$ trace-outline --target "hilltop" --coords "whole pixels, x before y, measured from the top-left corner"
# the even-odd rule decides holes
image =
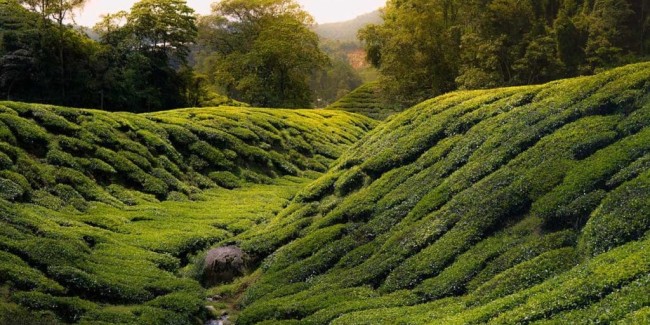
[[[371,82],[363,85],[352,91],[327,107],[330,110],[340,110],[360,114],[379,120],[384,120],[393,115],[402,111],[398,105],[393,105],[386,102],[386,99],[382,98],[379,82]]]
[[[238,323],[297,324],[339,324],[428,323],[441,324],[606,322],[642,323],[648,320],[650,257],[648,230],[650,223],[650,62],[620,68],[593,76],[558,81],[543,85],[451,93],[425,102],[387,120],[344,154],[327,173],[303,190],[262,233],[237,239],[247,253],[265,258],[255,283],[247,290],[241,302],[244,308]]]

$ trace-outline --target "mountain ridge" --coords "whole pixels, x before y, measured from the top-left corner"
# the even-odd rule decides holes
[[[361,15],[353,19],[345,21],[339,22],[320,24],[317,25],[312,28],[316,34],[325,39],[336,40],[343,42],[349,42],[358,43],[357,34],[359,30],[369,24],[379,24],[383,21],[380,10],[377,10]]]

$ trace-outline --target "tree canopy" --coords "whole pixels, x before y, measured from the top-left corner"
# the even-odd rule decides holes
[[[313,22],[312,17],[307,13],[293,0],[225,0],[213,5],[213,11],[211,15],[201,18],[199,22],[199,44],[201,52],[198,56],[200,70],[210,77],[211,81],[225,91],[228,96],[257,106],[270,107],[310,107],[314,96],[308,84],[313,72],[323,67],[327,62],[327,56],[320,50],[318,36],[308,28]]]
[[[195,76],[187,62],[191,44],[195,42],[197,30],[194,13],[183,0],[143,0],[135,4],[130,12],[122,12],[106,15],[95,28],[100,40],[96,41],[86,36],[80,29],[66,23],[71,14],[72,10],[84,4],[84,0],[0,0],[0,96],[8,99],[58,104],[81,107],[110,108],[114,110],[149,111],[173,108],[189,105],[191,98],[195,98]]]
[[[458,88],[465,89],[488,88],[498,86],[542,83],[554,79],[592,73],[602,69],[641,59],[647,55],[650,4],[645,0],[490,0],[483,1],[463,0],[389,0],[384,11],[384,24],[368,26],[358,34],[365,45],[371,63],[380,69],[384,77],[383,84],[387,96],[398,99],[406,105]]]
[[[94,28],[100,36],[100,42],[105,45],[99,56],[104,64],[98,66],[102,96],[106,106],[117,108],[123,108],[133,111],[149,111],[183,106],[188,103],[186,90],[192,83],[193,74],[186,65],[190,46],[196,38],[197,29],[193,10],[182,0],[142,0],[134,5],[129,13],[124,12],[108,15]]]

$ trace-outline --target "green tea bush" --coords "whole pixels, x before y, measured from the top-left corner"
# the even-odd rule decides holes
[[[66,184],[57,184],[53,189],[53,193],[60,198],[64,202],[74,207],[80,211],[86,211],[89,207],[88,203],[80,193],[71,186]]]
[[[0,141],[16,145],[17,141],[17,140],[11,131],[11,130],[5,123],[1,122],[0,123]]]
[[[554,82],[544,85],[450,93],[422,103],[387,120],[341,156],[327,173],[305,188],[278,218],[282,220],[266,227],[265,233],[251,233],[240,238],[240,247],[264,258],[262,276],[245,293],[243,315],[249,322],[266,320],[348,324],[403,323],[477,324],[484,323],[529,323],[591,306],[617,288],[636,280],[645,268],[637,243],[647,232],[646,176],[647,172],[647,135],[650,65],[642,63],[592,76]],[[372,293],[386,299],[359,299],[301,309],[304,296],[366,286],[372,288]],[[388,298],[399,292],[407,292],[410,300]],[[621,263],[631,266],[630,270],[620,271]],[[618,320],[632,308],[620,310]],[[608,267],[628,275],[609,273]],[[625,262],[617,258],[637,256]]]
[[[2,113],[0,115],[0,120],[10,128],[15,136],[26,149],[39,153],[43,151],[43,148],[46,148],[50,138],[48,134],[43,128],[28,120],[10,114]]]
[[[59,148],[65,152],[66,152],[78,155],[88,154],[94,150],[94,146],[91,144],[82,140],[75,138],[60,135],[56,137]]]
[[[650,171],[646,170],[643,174],[629,182],[623,184],[615,190],[611,194],[595,212],[587,223],[580,239],[580,246],[586,255],[595,256],[627,242],[639,239],[650,229],[650,219],[648,215],[650,208]]]
[[[398,105],[392,105],[382,98],[380,92],[380,85],[377,83],[367,83],[354,90],[334,103],[327,107],[327,109],[334,110],[342,110],[364,115],[380,120],[384,120],[392,115],[400,112],[401,110]]]
[[[63,293],[64,289],[62,286],[48,278],[44,274],[37,270],[32,268],[20,258],[7,252],[0,251],[0,281],[5,282],[12,282],[16,289],[27,290],[33,290],[31,289],[52,293]]]
[[[13,162],[11,158],[7,155],[4,152],[0,151],[0,170],[4,170],[9,169],[13,166]]]
[[[57,115],[56,111],[50,109],[44,108],[39,108],[31,107],[30,110],[31,117],[41,125],[51,132],[54,133],[74,135],[80,128],[79,126],[75,124],[70,122],[65,118],[61,116]]]
[[[66,152],[56,149],[50,149],[46,156],[46,162],[54,166],[75,168],[78,168],[77,162],[74,156]]]
[[[242,187],[242,183],[241,179],[230,172],[226,171],[220,172],[213,172],[208,175],[211,180],[215,182],[219,186],[228,189],[233,189]]]
[[[74,297],[57,297],[38,292],[18,292],[13,295],[13,300],[27,308],[39,310],[47,309],[52,310],[66,322],[75,322],[79,321],[82,315],[90,310],[97,308],[96,304]]]
[[[24,194],[24,191],[21,186],[10,180],[4,178],[0,178],[0,198],[7,200],[12,201],[16,200]]]

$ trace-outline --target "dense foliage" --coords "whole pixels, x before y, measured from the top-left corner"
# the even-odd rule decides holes
[[[299,107],[324,106],[358,85],[358,77],[346,62],[331,51],[332,63],[322,50],[317,36],[310,29],[313,19],[292,0],[256,1],[233,1],[217,3],[213,14],[198,20],[184,0],[140,0],[130,10],[105,15],[92,31],[94,40],[84,34],[89,30],[66,24],[72,16],[73,10],[85,2],[80,0],[58,1],[52,0],[34,1],[0,0],[0,98],[82,107],[143,112],[193,106],[245,105],[231,98],[259,106],[272,107]]]
[[[186,64],[189,43],[193,42],[196,34],[193,11],[180,0],[144,0],[136,4],[129,13],[123,12],[107,16],[96,28],[101,40],[96,42],[72,27],[64,24],[64,18],[45,4],[69,3],[65,1],[34,1],[34,5],[24,7],[17,0],[1,0],[0,8],[0,97],[9,99],[101,108],[110,108],[114,110],[150,111],[195,105],[191,100],[199,90],[192,87],[196,78]],[[69,17],[71,8],[67,6],[65,11]]]
[[[650,6],[646,0],[493,0],[486,1],[414,0],[389,0],[384,11],[384,25],[370,25],[360,33],[372,63],[381,69],[386,96],[407,104],[412,104],[455,89],[475,89],[509,85],[535,84],[565,77],[587,74],[648,56],[650,19]]]
[[[314,72],[310,81],[310,86],[316,97],[315,106],[321,108],[329,105],[355,89],[362,85],[363,81],[359,73],[350,64],[348,55],[350,51],[359,48],[355,43],[344,43],[336,41],[326,40],[321,40],[321,49],[329,58],[329,64],[322,69]]]
[[[104,324],[194,324],[196,317],[205,317],[203,290],[196,280],[180,277],[196,252],[258,226],[262,228],[306,182],[318,175],[350,145],[360,139],[375,123],[370,119],[344,112],[223,108],[189,109],[150,114],[115,113],[12,102],[0,102],[0,324],[49,324],[77,322]]]
[[[101,108],[107,107],[131,111],[153,111],[199,104],[197,100],[191,100],[200,89],[192,88],[194,76],[186,64],[190,44],[194,41],[197,31],[193,10],[186,5],[184,0],[142,0],[134,5],[129,13],[124,12],[108,15],[94,29],[99,34],[102,51],[96,54],[102,62],[96,67],[101,98]]]
[[[650,178],[650,63],[632,65],[593,76],[555,82],[544,85],[451,93],[425,102],[387,120],[344,154],[326,174],[310,185],[260,233],[250,233],[235,239],[249,254],[263,258],[263,273],[241,300],[244,308],[237,323],[250,324],[270,320],[316,324],[438,323],[443,324],[510,324],[536,322],[562,323],[571,318],[579,323],[624,321],[642,323],[647,314],[649,282]]]
[[[215,4],[212,15],[201,18],[199,25],[200,34],[199,43],[201,52],[198,56],[200,70],[211,78],[214,84],[224,89],[228,96],[260,107],[311,107],[314,98],[309,83],[312,73],[325,65],[328,57],[320,50],[317,35],[308,28],[313,22],[312,17],[307,13],[293,0],[226,0]]]

